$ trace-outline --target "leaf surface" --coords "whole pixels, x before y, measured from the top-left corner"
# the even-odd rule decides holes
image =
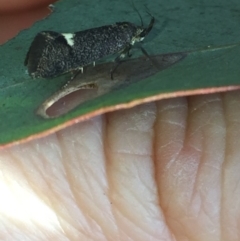
[[[83,102],[65,115],[52,119],[45,119],[36,114],[37,108],[48,98],[61,89],[69,76],[61,76],[50,80],[42,79],[32,80],[25,72],[26,70],[23,63],[31,41],[38,32],[44,30],[52,30],[60,32],[73,32],[121,21],[129,21],[139,25],[139,20],[128,1],[112,1],[110,6],[109,1],[105,0],[98,2],[98,6],[94,6],[91,2],[84,0],[73,0],[71,1],[60,1],[55,6],[55,12],[48,18],[35,24],[32,28],[21,32],[18,36],[0,47],[0,115],[1,119],[0,126],[0,145],[4,146],[11,143],[30,139],[48,134],[76,122],[116,108],[127,108],[143,102],[181,95],[213,92],[233,89],[237,89],[240,82],[240,34],[239,30],[240,14],[240,1],[236,0],[228,1],[222,0],[202,1],[204,0],[190,1],[183,0],[177,1],[170,0],[166,2],[154,1],[147,3],[147,7],[151,13],[157,20],[154,28],[146,38],[144,43],[144,47],[150,55],[168,54],[166,56],[176,56],[180,53],[184,54],[184,58],[180,61],[175,63],[168,62],[168,67],[148,76],[140,77],[138,81],[133,81],[126,85]],[[136,5],[142,15],[146,25],[151,18],[145,13],[144,2],[139,1]],[[136,49],[133,54],[136,59],[142,53]]]

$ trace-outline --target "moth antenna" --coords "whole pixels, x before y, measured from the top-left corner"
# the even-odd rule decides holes
[[[150,12],[147,6],[146,5],[145,3],[144,5],[145,9],[147,14],[151,17],[153,18],[153,16]]]
[[[134,10],[135,10],[139,17],[141,22],[141,27],[143,27],[143,20],[141,15],[138,10],[135,6],[133,1],[131,1],[132,6]]]
[[[145,49],[141,46],[140,48],[142,52],[151,62],[155,68],[159,70],[159,66],[157,62],[149,55]]]

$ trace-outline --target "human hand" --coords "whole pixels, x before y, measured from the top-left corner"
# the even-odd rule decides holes
[[[238,190],[239,162],[239,125],[240,115],[238,108],[240,103],[239,92],[171,99],[143,105],[131,109],[112,112],[72,126],[47,137],[2,150],[0,155],[1,171],[0,187],[1,199],[0,208],[2,228],[0,226],[1,240],[43,240],[182,240],[196,240],[200,241],[215,240],[238,240],[239,236],[237,227],[239,194]]]

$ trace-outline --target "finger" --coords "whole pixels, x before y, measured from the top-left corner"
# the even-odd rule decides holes
[[[6,0],[0,0],[0,13],[5,14],[9,13],[18,12],[24,11],[36,8],[41,8],[41,7],[49,5],[49,4],[54,2],[54,0],[30,0],[32,1],[26,0],[17,0],[19,1],[13,0],[4,1]]]
[[[46,6],[48,6],[49,2],[48,0],[42,0],[44,1],[38,0],[33,1],[23,0],[19,1],[11,0],[10,1],[0,0],[0,27],[1,31],[0,38],[0,44],[4,43],[18,34],[22,30],[31,27],[32,24],[38,20],[42,19],[50,14],[50,9]]]
[[[156,107],[154,102],[136,107],[132,109],[115,112],[107,115],[107,124],[105,148],[109,164],[108,171],[109,186],[110,199],[112,203],[112,210],[118,227],[121,231],[121,240],[126,240],[129,238],[132,240],[173,240],[171,235],[167,227],[164,216],[161,210],[159,199],[157,186],[155,180],[154,156],[153,152],[154,140],[154,125],[156,117]]]
[[[156,129],[157,163],[158,182],[160,193],[160,201],[165,212],[167,223],[177,239],[181,240],[184,237],[189,240],[210,240],[221,240],[222,228],[226,229],[221,224],[221,219],[222,167],[225,156],[226,134],[226,127],[222,100],[221,95],[207,95],[169,100],[158,102],[158,119],[156,123]]]

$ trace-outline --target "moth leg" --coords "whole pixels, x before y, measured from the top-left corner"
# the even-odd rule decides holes
[[[126,46],[120,53],[120,55],[116,57],[114,61],[116,64],[111,70],[110,75],[111,73],[111,80],[113,80],[113,74],[119,66],[123,61],[123,60],[127,55],[127,57],[131,57],[133,55],[129,53],[131,52],[130,51],[132,47],[132,45],[130,44]]]
[[[140,48],[142,52],[151,62],[154,67],[157,67],[155,68],[159,70],[160,68],[159,69],[159,64],[149,55],[145,49],[141,46]]]
[[[79,73],[79,72],[83,73],[83,67],[80,67],[78,68],[72,72],[72,75],[71,80],[75,79],[75,78]]]

